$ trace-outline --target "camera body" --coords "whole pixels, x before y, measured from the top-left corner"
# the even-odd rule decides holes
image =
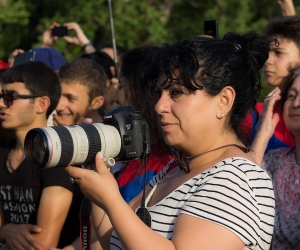
[[[123,161],[131,159],[138,159],[142,158],[144,150],[149,157],[151,153],[150,139],[149,135],[148,126],[146,122],[142,117],[141,113],[132,110],[129,106],[125,106],[125,107],[113,109],[114,110],[109,111],[104,115],[103,124],[108,125],[115,127],[118,131],[121,137],[121,146],[119,154],[115,157],[114,157],[116,161]],[[118,111],[122,110],[122,112]]]
[[[150,139],[148,125],[139,112],[135,111],[130,106],[124,106],[109,111],[105,114],[103,123],[84,124],[71,126],[59,126],[39,128],[34,128],[27,133],[24,144],[25,156],[32,165],[37,168],[64,167],[68,165],[75,165],[90,164],[94,163],[97,152],[102,151],[105,161],[113,158],[116,161],[125,161],[149,157],[151,153]]]

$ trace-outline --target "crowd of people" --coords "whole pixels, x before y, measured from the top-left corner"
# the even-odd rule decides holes
[[[72,22],[60,25],[74,31],[75,37],[65,36],[61,38],[52,35],[52,31],[61,24],[55,22],[44,32],[41,47],[32,49],[34,60],[17,64],[17,60],[24,52],[21,47],[16,49],[0,71],[0,246],[3,250],[14,249],[83,249],[79,214],[84,200],[91,202],[91,249],[231,249],[300,249],[300,150],[299,145],[300,139],[300,16],[296,15],[292,0],[278,0],[283,16],[271,18],[263,36],[251,31],[241,34],[228,32],[221,39],[203,35],[199,35],[161,46],[147,44],[128,49],[110,44],[97,49],[77,23]],[[72,126],[78,124],[103,123],[106,113],[120,106],[130,106],[139,112],[148,124],[151,152],[149,158],[116,163],[112,168],[108,168],[102,151],[95,154],[95,165],[82,167],[72,166],[45,168],[35,168],[25,156],[24,143],[26,135],[31,129],[49,126]],[[59,38],[82,48],[82,57],[67,62],[62,54],[53,47]],[[261,102],[262,70],[268,85],[275,88]],[[114,55],[118,56],[119,67],[115,64]]]

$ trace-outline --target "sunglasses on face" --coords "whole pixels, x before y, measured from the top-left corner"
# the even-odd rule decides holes
[[[6,106],[9,107],[13,105],[13,101],[16,99],[30,99],[34,98],[41,97],[40,95],[24,95],[9,93],[0,93],[0,99],[3,98],[3,101]]]

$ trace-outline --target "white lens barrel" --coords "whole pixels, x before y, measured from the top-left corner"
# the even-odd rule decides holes
[[[89,149],[89,141],[86,133],[83,128],[77,125],[76,125],[68,127],[66,125],[65,128],[67,128],[70,133],[73,140],[73,148],[74,146],[73,156],[69,164],[70,165],[79,165],[85,162],[88,155]]]
[[[40,128],[44,133],[46,136],[48,140],[49,152],[49,157],[46,165],[45,168],[49,167],[51,164],[51,166],[55,166],[59,163],[61,156],[62,150],[61,145],[61,141],[59,136],[55,130],[50,127],[46,127],[44,128]]]
[[[104,123],[94,123],[93,125],[95,126],[99,133],[101,140],[101,150],[105,159],[112,158],[116,157],[119,153],[121,149],[121,138],[119,133],[117,129],[113,126],[107,125],[102,124]]]
[[[102,151],[105,160],[115,158],[120,153],[121,147],[121,138],[119,132],[114,126],[106,125],[102,123],[96,123],[92,124],[86,124],[70,126],[59,126],[39,128],[35,129],[44,139],[44,145],[48,145],[42,150],[49,150],[43,156],[42,160],[35,158],[33,160],[36,164],[38,168],[47,168],[60,166],[88,164],[93,163],[97,152]],[[35,144],[31,143],[30,151],[35,151]],[[111,160],[109,164],[113,164]],[[30,154],[34,156],[34,154]]]

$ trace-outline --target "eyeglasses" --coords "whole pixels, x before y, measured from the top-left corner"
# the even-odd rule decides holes
[[[6,106],[9,107],[13,105],[13,101],[16,99],[28,99],[40,97],[42,96],[38,95],[24,95],[9,93],[0,93],[0,99],[3,98],[3,101]]]

